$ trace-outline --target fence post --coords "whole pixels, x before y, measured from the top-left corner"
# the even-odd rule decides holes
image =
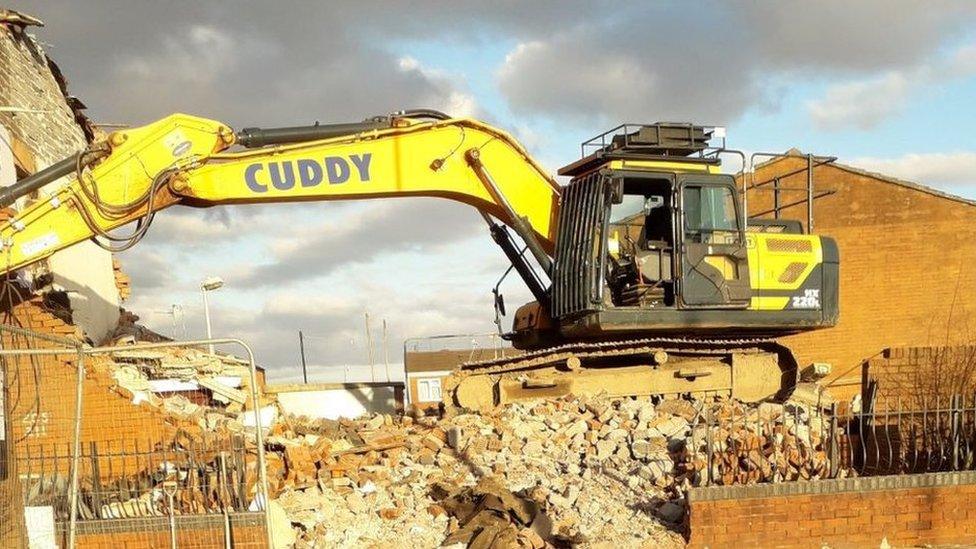
[[[706,403],[705,407],[706,441],[706,484],[710,486],[713,482],[712,470],[713,468],[713,450],[712,427],[712,416],[711,407]]]
[[[831,478],[836,478],[839,470],[837,446],[838,444],[837,432],[838,428],[838,418],[837,420],[838,405],[834,401],[831,405],[830,420],[830,437],[828,458],[830,462],[829,474]]]
[[[950,400],[951,417],[950,426],[950,435],[952,443],[952,470],[956,472],[959,468],[960,441],[959,437],[961,429],[961,414],[959,401],[960,395],[953,395]]]
[[[79,473],[81,441],[81,430],[83,395],[84,365],[84,352],[79,345],[77,352],[76,399],[74,425],[70,489],[69,530],[69,549],[74,549],[76,545],[76,532],[79,480]]]

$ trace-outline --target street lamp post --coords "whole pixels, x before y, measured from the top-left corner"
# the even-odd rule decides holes
[[[216,290],[220,288],[224,285],[224,281],[220,277],[212,276],[204,280],[201,284],[201,290],[203,298],[207,336],[207,340],[212,339],[212,334],[211,321],[209,309],[208,292]],[[214,354],[214,345],[209,343],[208,348],[210,354]]]

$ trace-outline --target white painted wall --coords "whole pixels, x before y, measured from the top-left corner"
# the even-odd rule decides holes
[[[15,160],[13,155],[13,151],[8,145],[11,141],[11,137],[9,131],[4,127],[0,125],[0,185],[5,187],[13,184],[17,181]]]
[[[277,394],[279,407],[283,413],[324,419],[353,418],[375,413],[391,414],[395,412],[396,406],[393,387],[358,387],[348,389],[344,388],[281,392]]]
[[[55,289],[68,292],[72,311],[72,319],[94,343],[98,344],[114,332],[119,320],[120,298],[116,284],[111,254],[90,241],[85,241],[56,253],[47,260],[49,268],[53,275],[53,285]]]

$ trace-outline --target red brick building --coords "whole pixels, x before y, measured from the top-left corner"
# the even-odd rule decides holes
[[[969,229],[976,225],[976,202],[914,183],[836,163],[815,166],[814,232],[836,238],[840,253],[840,322],[835,328],[785,338],[785,342],[797,353],[801,366],[815,361],[833,364],[832,378],[839,393],[860,383],[862,364],[888,348],[960,346],[972,342],[976,329],[976,244]],[[773,182],[778,176],[782,189],[806,189],[805,158],[786,158],[767,162],[756,169],[748,196],[748,210],[754,216],[774,208]],[[782,209],[782,218],[802,220],[806,225],[807,205],[804,191],[780,191],[780,205],[797,204]]]

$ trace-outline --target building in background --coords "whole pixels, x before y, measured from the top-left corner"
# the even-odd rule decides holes
[[[404,411],[404,383],[399,381],[292,384],[275,384],[264,387],[263,394],[274,397],[282,414],[311,418],[336,420],[342,418],[352,419],[377,414],[398,414]]]
[[[968,228],[976,226],[976,203],[926,186],[834,162],[814,167],[813,232],[835,238],[840,252],[840,319],[837,327],[784,338],[797,355],[801,367],[812,362],[830,362],[834,368],[829,381],[840,395],[860,386],[863,367],[874,358],[875,369],[894,362],[879,359],[891,348],[897,356],[911,355],[918,359],[912,368],[923,372],[938,367],[925,361],[923,357],[968,356],[962,351],[935,352],[931,349],[966,348],[976,336],[976,267],[976,245]],[[793,151],[798,157],[776,159],[757,166],[750,185],[748,209],[751,216],[773,218],[778,193],[781,218],[800,220],[805,227],[807,216],[807,162],[799,151]],[[961,383],[973,388],[976,372]],[[910,351],[919,348],[930,349],[923,352]]]
[[[407,403],[421,410],[432,410],[438,408],[444,397],[444,380],[458,365],[468,362],[513,356],[520,353],[502,340],[498,334],[478,334],[474,335],[451,335],[409,339],[404,344],[404,364],[407,395]]]

